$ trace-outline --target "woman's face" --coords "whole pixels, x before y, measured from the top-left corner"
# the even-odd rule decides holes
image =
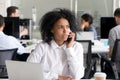
[[[62,42],[66,41],[70,32],[70,26],[68,21],[66,20],[68,19],[62,18],[58,20],[54,25],[52,30],[50,31],[52,32],[54,36],[54,40],[57,41],[61,42],[62,40]]]

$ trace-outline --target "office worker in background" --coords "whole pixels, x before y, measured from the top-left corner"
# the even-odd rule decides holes
[[[112,54],[112,50],[116,39],[120,39],[120,8],[117,8],[114,13],[114,16],[117,26],[113,27],[111,30],[110,29],[108,42],[109,46],[109,52],[110,58]]]
[[[70,10],[66,9],[56,9],[54,10],[49,12],[44,15],[41,20],[40,27],[40,32],[42,36],[42,39],[43,41],[39,43],[36,47],[36,48],[30,55],[27,60],[29,62],[38,63],[42,63],[44,66],[44,75],[45,79],[50,79],[57,80],[55,79],[64,80],[71,80],[73,79],[78,80],[83,77],[84,73],[83,60],[83,48],[81,44],[75,41],[74,42],[75,35],[74,31],[76,27],[76,20],[74,15]]]
[[[91,15],[87,13],[86,13],[81,16],[80,29],[82,31],[93,31],[94,33],[94,38],[96,41],[97,37],[97,33],[93,25],[92,26],[93,20],[93,19],[92,15]]]
[[[9,49],[18,48],[18,49],[17,53],[21,55],[21,54],[25,53],[25,49],[24,48],[16,38],[12,36],[7,36],[9,35],[4,34],[3,30],[5,26],[4,19],[2,15],[0,15],[0,50]]]
[[[19,15],[19,8],[15,6],[11,6],[7,8],[7,17],[19,17],[20,13]],[[28,35],[28,29],[24,27],[23,26],[20,33],[20,37],[26,35]]]

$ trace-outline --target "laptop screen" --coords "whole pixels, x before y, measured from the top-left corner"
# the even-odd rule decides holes
[[[94,39],[94,33],[91,31],[85,31],[87,32],[83,31],[85,32],[79,31],[81,32],[76,32],[76,40],[89,40],[93,41]]]
[[[24,62],[16,61],[6,60],[6,65],[8,74],[9,80],[44,80],[43,75],[43,65],[42,64],[34,63]]]

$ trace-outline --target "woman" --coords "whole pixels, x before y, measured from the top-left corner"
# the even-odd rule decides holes
[[[67,80],[71,80],[73,79],[78,80],[83,77],[84,73],[83,60],[83,48],[81,44],[77,42],[74,41],[75,37],[75,33],[74,33],[76,25],[76,22],[74,14],[70,11],[66,9],[56,9],[54,10],[49,12],[44,15],[41,20],[40,27],[42,38],[43,41],[39,43],[36,47],[36,48],[30,55],[27,60],[28,62],[41,63],[44,65],[44,75],[45,79],[52,79]]]

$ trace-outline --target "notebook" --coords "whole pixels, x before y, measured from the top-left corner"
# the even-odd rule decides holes
[[[42,68],[43,65],[42,64],[34,63],[24,62],[16,61],[6,60],[6,65],[8,74],[9,80],[44,80],[43,73],[43,66]]]
[[[93,41],[94,39],[94,32],[90,31],[84,32],[80,31],[82,32],[76,32],[76,40],[89,40]]]

